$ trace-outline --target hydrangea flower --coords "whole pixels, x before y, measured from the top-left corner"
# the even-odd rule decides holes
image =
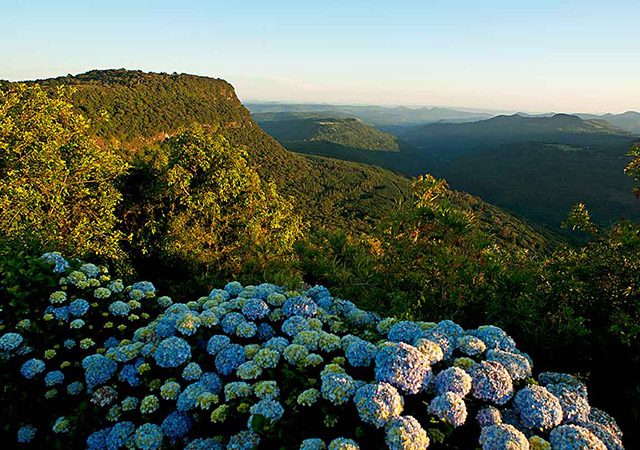
[[[142,450],[158,450],[162,445],[163,436],[161,428],[157,425],[153,423],[146,423],[137,428],[134,440],[137,447]]]
[[[451,392],[445,392],[445,393],[437,396],[430,402],[428,410],[433,415],[455,427],[459,427],[465,423],[467,416],[467,410],[463,399],[458,394]]]
[[[580,450],[584,449],[597,450],[607,450],[607,448],[599,438],[588,429],[575,425],[562,425],[553,429],[550,434],[550,441],[553,449],[564,450]]]
[[[14,332],[9,332],[4,334],[0,338],[0,350],[3,351],[10,352],[16,350],[20,345],[23,341],[23,337],[19,334]]]
[[[192,363],[187,364],[183,370],[182,375],[183,378],[188,381],[192,381],[196,380],[200,378],[202,374],[202,370],[199,364],[195,362],[190,362]]]
[[[359,450],[360,448],[358,444],[354,440],[346,438],[340,437],[335,439],[334,439],[329,443],[328,450]]]
[[[238,344],[229,344],[217,353],[215,360],[215,367],[221,375],[228,375],[237,369],[240,365],[246,361],[246,357],[242,346]]]
[[[276,422],[281,419],[281,418],[284,413],[284,409],[281,404],[277,401],[272,399],[263,399],[252,405],[249,412],[253,416],[259,415],[268,420],[274,422]],[[251,422],[251,417],[249,420],[249,425]]]
[[[482,428],[493,425],[498,425],[502,423],[502,417],[500,411],[496,408],[492,406],[488,406],[479,409],[476,416],[476,419],[478,423]]]
[[[399,416],[403,412],[404,401],[398,390],[390,384],[383,382],[364,385],[357,390],[354,397],[354,401],[359,415],[363,422],[368,423],[379,428],[384,426],[392,419]],[[299,397],[298,402],[301,402]]]
[[[336,405],[340,405],[348,402],[355,392],[357,386],[352,377],[344,373],[338,372],[324,372],[321,377],[321,391],[323,398]]]
[[[54,266],[52,271],[55,273],[64,273],[70,266],[67,260],[58,252],[49,252],[44,254],[39,258]]]
[[[76,299],[69,304],[69,313],[74,316],[80,317],[86,314],[90,307],[89,303],[83,299]]]
[[[428,362],[422,353],[416,348],[405,343],[391,343],[385,345],[379,349],[376,355],[375,366],[375,374],[376,380],[386,382],[394,386],[404,393],[415,394],[422,389],[424,380],[430,372],[430,368]]]
[[[18,430],[17,435],[17,442],[22,443],[27,443],[32,442],[36,435],[37,429],[30,425],[26,425],[28,426],[23,426]]]
[[[480,355],[485,352],[486,348],[486,344],[482,340],[475,336],[471,335],[465,335],[458,338],[456,342],[456,349],[457,349],[464,354],[470,356],[476,356]]]
[[[116,316],[125,317],[129,314],[131,308],[127,303],[118,300],[111,303],[109,307],[109,311],[112,315]]]
[[[372,361],[375,357],[377,350],[375,345],[367,341],[360,339],[349,344],[345,351],[345,355],[350,364],[355,367],[366,367],[370,366]]]
[[[437,394],[443,394],[447,392],[452,392],[462,397],[466,396],[471,391],[472,385],[472,380],[471,376],[461,369],[457,367],[450,367],[437,374],[435,378],[435,386]]]
[[[262,319],[268,315],[269,311],[269,307],[263,300],[259,299],[250,299],[246,301],[242,308],[242,313],[248,320],[252,321]]]
[[[316,438],[309,438],[302,441],[299,450],[325,450],[327,449],[326,445],[322,439]]]
[[[85,357],[82,362],[82,365],[85,370],[85,378],[88,388],[92,389],[97,386],[106,383],[115,373],[117,369],[117,363],[109,359],[102,355],[96,354]]]
[[[390,450],[425,450],[429,445],[429,439],[426,432],[415,418],[411,416],[401,416],[391,420],[387,428],[385,441]]]
[[[162,432],[170,439],[174,440],[186,436],[192,425],[192,421],[189,416],[185,413],[177,411],[174,411],[167,416],[162,422],[161,427]]]
[[[513,385],[512,380],[508,372],[500,363],[483,361],[471,367],[471,373],[473,386],[472,391],[472,395],[478,399],[489,401],[498,405],[503,405],[513,396]]]
[[[529,361],[524,356],[514,353],[493,349],[488,351],[486,356],[488,361],[498,362],[505,368],[513,380],[522,380],[531,376],[532,370]]]
[[[45,370],[45,362],[39,359],[33,358],[26,361],[21,367],[20,372],[25,379],[30,379],[41,373]]]
[[[387,336],[389,341],[396,342],[404,342],[408,344],[414,344],[417,340],[423,336],[424,332],[422,328],[417,323],[410,321],[401,321],[394,324],[389,330]]]
[[[297,399],[297,403],[304,406],[309,407],[316,403],[320,396],[320,391],[314,388],[310,388],[303,391],[298,395]]]
[[[587,421],[591,408],[586,397],[584,392],[580,386],[574,386],[563,383],[557,384],[547,384],[546,389],[559,400],[562,410],[565,423],[579,423]]]
[[[514,405],[520,416],[521,423],[526,427],[540,429],[547,429],[558,425],[562,422],[563,416],[562,408],[559,400],[545,388],[541,386],[532,385],[524,388],[517,393],[514,399]]]
[[[252,450],[258,446],[260,442],[260,436],[256,433],[252,431],[246,430],[238,433],[232,436],[231,437],[227,445],[227,450]]]
[[[135,432],[136,431],[135,426],[132,422],[125,421],[116,423],[111,429],[106,439],[107,447],[116,449],[127,446],[133,441]]]
[[[154,358],[159,367],[170,368],[177,367],[183,364],[191,358],[191,347],[184,339],[177,337],[169,337],[160,342],[154,354]]]
[[[507,449],[512,450],[529,450],[529,443],[525,435],[517,429],[511,425],[505,424],[498,424],[496,425],[492,425],[482,428],[482,429],[479,441],[483,450],[503,450]]]
[[[283,312],[285,316],[290,317],[294,316],[307,318],[316,315],[318,308],[317,304],[308,297],[300,296],[289,298],[284,304],[282,308]]]
[[[56,371],[52,371],[48,373],[45,377],[45,382],[46,386],[53,386],[59,384],[61,384],[64,380],[64,375],[61,371],[57,370]]]

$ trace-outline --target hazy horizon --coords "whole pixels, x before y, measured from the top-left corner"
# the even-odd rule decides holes
[[[225,79],[233,84],[242,101],[266,102],[426,106],[475,109],[506,112],[532,112],[619,113],[640,109],[640,41],[637,37],[637,19],[640,15],[640,3],[629,0],[616,0],[604,4],[594,0],[515,2],[496,0],[486,2],[406,1],[391,5],[381,1],[325,2],[316,5],[289,1],[268,2],[246,1],[241,9],[217,2],[189,1],[175,3],[167,1],[105,2],[72,0],[53,2],[37,0],[8,3],[0,20],[1,58],[0,78],[15,81],[80,73],[93,69],[121,67],[148,71],[189,73]]]

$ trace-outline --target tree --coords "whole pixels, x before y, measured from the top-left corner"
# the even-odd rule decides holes
[[[625,169],[625,173],[634,178],[636,182],[636,186],[634,190],[637,197],[640,198],[640,188],[638,185],[640,182],[640,143],[635,144],[627,155],[632,157],[633,159],[627,166]]]
[[[95,255],[112,258],[119,256],[119,240],[121,236],[115,229],[116,219],[114,211],[121,197],[114,185],[116,179],[128,168],[111,149],[99,147],[88,135],[89,122],[76,112],[67,100],[71,94],[68,89],[60,88],[53,94],[48,94],[37,85],[11,84],[0,91],[0,239],[21,248],[32,246],[35,251],[58,250],[68,255]]]
[[[274,185],[262,181],[255,170],[247,161],[247,152],[243,148],[231,146],[227,140],[213,129],[207,129],[201,126],[193,126],[144,151],[136,163],[137,169],[128,196],[130,203],[127,213],[127,228],[132,235],[132,242],[140,254],[155,255],[166,261],[172,259],[206,272],[214,270],[237,275],[250,262],[265,266],[267,261],[287,254],[303,230],[301,219],[294,213],[292,203],[278,194]]]

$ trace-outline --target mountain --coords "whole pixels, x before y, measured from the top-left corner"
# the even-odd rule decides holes
[[[620,114],[613,114],[609,113],[601,115],[585,114],[578,114],[578,116],[584,119],[596,119],[605,120],[619,128],[635,134],[640,135],[640,112],[632,111],[628,111]]]
[[[132,158],[144,144],[162,139],[179,129],[195,123],[201,123],[223,134],[232,144],[246,147],[251,161],[263,179],[274,182],[281,193],[294,198],[304,218],[317,227],[339,228],[353,232],[365,232],[396,209],[398,204],[410,199],[412,194],[410,179],[381,168],[334,159],[303,155],[288,151],[269,135],[253,120],[249,111],[241,104],[232,86],[224,80],[185,74],[149,73],[119,69],[115,70],[95,70],[79,75],[32,81],[52,90],[64,84],[74,88],[73,103],[91,120],[96,137],[104,142],[116,145]],[[545,245],[547,239],[520,220],[477,198],[457,191],[455,197],[458,207],[473,213],[479,220],[479,226],[497,240],[508,244],[532,248]],[[385,154],[398,152],[365,152]]]
[[[478,196],[526,219],[557,231],[574,203],[585,202],[597,224],[606,224],[623,217],[640,219],[640,210],[632,193],[633,183],[623,172],[629,159],[626,154],[636,136],[601,119],[583,119],[575,115],[561,114],[533,116],[515,114],[497,116],[486,120],[464,123],[435,123],[412,127],[398,128],[400,152],[343,151],[330,156],[381,166],[411,176],[428,172],[448,180],[452,187]],[[286,144],[289,149],[315,154],[326,154],[317,149],[307,148],[301,150]]]
[[[467,122],[489,118],[494,115],[486,112],[468,111],[436,107],[419,107],[413,108],[400,106],[400,107],[364,105],[301,104],[300,104],[272,103],[246,103],[247,108],[254,114],[263,113],[310,113],[323,114],[338,117],[357,117],[379,128],[416,125],[443,121],[450,122]]]
[[[382,151],[399,151],[399,146],[396,137],[391,134],[381,131],[367,124],[362,119],[346,117],[334,117],[309,113],[260,113],[252,115],[255,121],[268,133],[275,138],[287,148],[293,148],[306,145],[323,144],[361,150]]]

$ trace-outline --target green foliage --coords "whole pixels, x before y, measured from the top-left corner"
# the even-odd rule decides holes
[[[288,114],[271,114],[254,116],[255,120],[271,135],[288,148],[293,148],[305,143],[323,143],[334,144],[345,148],[376,151],[399,151],[399,146],[396,137],[373,127],[356,118],[342,118],[319,116],[298,115],[292,113]]]
[[[625,173],[634,179],[636,184],[634,190],[636,197],[640,198],[640,187],[637,185],[640,181],[640,143],[636,143],[632,148],[627,155],[633,158],[631,162],[625,167]]]
[[[0,91],[0,207],[0,238],[14,242],[17,247],[34,246],[40,250],[56,248],[72,255],[84,255],[93,254],[105,257],[115,257],[119,255],[118,243],[120,236],[114,229],[116,222],[114,211],[121,197],[113,184],[114,180],[124,172],[127,167],[113,151],[98,146],[86,136],[90,124],[76,112],[67,100],[68,92],[61,88],[51,97],[39,87],[17,84]]]
[[[301,236],[304,228],[301,219],[294,213],[291,201],[280,196],[272,183],[264,183],[248,162],[246,149],[233,146],[221,135],[200,126],[185,130],[159,144],[147,148],[137,159],[133,173],[126,186],[125,228],[136,254],[161,260],[179,262],[204,275],[213,271],[236,276],[251,264],[254,270],[262,271],[269,262],[287,256],[291,251],[294,241]]]

